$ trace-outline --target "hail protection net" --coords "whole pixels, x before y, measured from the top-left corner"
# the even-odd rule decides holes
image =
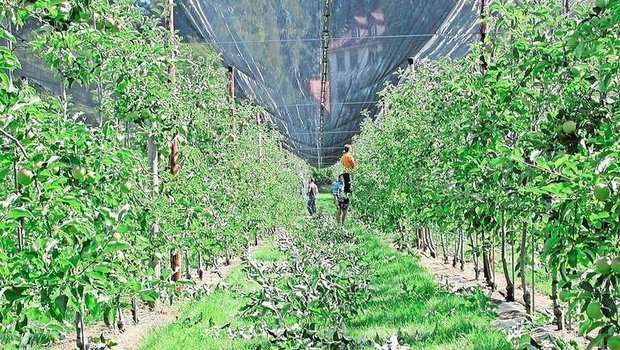
[[[329,166],[338,160],[344,146],[357,133],[366,110],[372,118],[377,114],[377,95],[386,82],[395,82],[398,78],[394,71],[406,67],[410,57],[417,61],[447,57],[458,58],[466,55],[469,45],[479,37],[478,18],[481,0],[179,0],[175,0],[175,27],[185,41],[198,45],[206,45],[221,53],[225,64],[235,68],[236,96],[240,99],[250,99],[267,110],[270,122],[282,133],[285,146],[314,166]],[[58,78],[42,61],[28,52],[26,44],[37,25],[20,29],[17,53],[22,63],[21,74],[56,95],[60,92]],[[73,84],[70,92],[74,102],[87,114],[98,107],[89,89]],[[570,9],[592,0],[569,0]],[[139,6],[149,8],[155,0],[136,0]],[[325,30],[330,38],[323,43]]]
[[[234,67],[238,98],[249,98],[267,109],[272,121],[282,133],[286,146],[312,165],[327,166],[337,162],[343,147],[358,131],[365,110],[372,116],[376,114],[377,94],[387,81],[396,80],[395,70],[407,66],[408,58],[412,56],[415,60],[432,59],[442,56],[459,57],[466,53],[469,44],[478,34],[477,19],[480,1],[446,0],[329,0],[179,0],[176,9],[177,28],[185,40],[208,45],[221,53],[226,64]],[[323,80],[323,60],[328,61],[327,74]],[[325,29],[330,37],[325,46],[322,40]],[[329,13],[328,21],[324,22],[325,12]]]

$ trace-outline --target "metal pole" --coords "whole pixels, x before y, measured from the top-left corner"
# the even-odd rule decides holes
[[[322,66],[321,81],[321,89],[320,108],[319,119],[318,158],[318,168],[322,169],[322,151],[324,140],[324,134],[323,136],[326,110],[326,105],[328,102],[328,98],[330,98],[328,89],[329,69],[329,51],[330,33],[329,29],[330,7],[331,3],[330,0],[325,0],[324,7],[323,17],[322,46],[322,58],[321,62]]]

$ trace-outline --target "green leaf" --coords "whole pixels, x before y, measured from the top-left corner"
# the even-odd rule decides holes
[[[33,219],[34,217],[32,213],[28,210],[23,208],[12,208],[7,215],[7,219],[15,219],[28,218]]]
[[[156,301],[159,297],[159,295],[157,292],[150,290],[152,291],[146,291],[140,294],[140,300],[144,301],[145,302],[152,302]]]
[[[104,252],[108,253],[118,251],[122,251],[131,249],[131,245],[129,243],[120,241],[114,241],[107,244],[104,250]]]
[[[94,295],[90,293],[86,293],[84,297],[85,304],[88,311],[93,312],[96,310],[97,306],[97,301]]]

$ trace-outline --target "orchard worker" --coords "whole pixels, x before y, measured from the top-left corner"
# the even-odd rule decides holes
[[[341,159],[341,163],[344,169],[344,174],[343,172],[344,180],[344,193],[352,193],[351,184],[351,173],[355,168],[356,164],[354,159],[352,155],[352,146],[347,143],[344,147],[344,153]]]
[[[316,206],[316,198],[318,194],[318,188],[316,184],[316,180],[312,177],[309,184],[307,196],[308,196],[308,205],[307,203],[309,214],[312,216],[316,215],[317,211]]]
[[[334,197],[334,201],[337,208],[337,214],[336,218],[338,224],[344,224],[346,217],[349,203],[349,199],[344,197],[344,188],[345,184],[344,179],[344,174],[340,174],[338,180],[332,187],[332,193]]]

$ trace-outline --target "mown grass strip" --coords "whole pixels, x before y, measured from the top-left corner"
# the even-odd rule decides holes
[[[488,299],[481,293],[468,296],[452,295],[439,287],[429,273],[418,265],[414,257],[403,255],[381,240],[381,238],[361,228],[350,220],[347,226],[362,238],[362,246],[367,252],[366,258],[375,274],[370,282],[375,289],[374,295],[365,311],[348,321],[349,331],[354,337],[372,339],[377,335],[382,338],[389,338],[393,333],[401,332],[403,337],[401,341],[416,349],[432,350],[436,349],[481,350],[507,350],[512,348],[502,333],[491,326],[493,315],[488,305]],[[320,194],[318,202],[320,210],[330,215],[336,213],[331,194]],[[355,210],[353,202],[351,209]]]
[[[240,308],[245,305],[246,300],[242,297],[243,291],[247,291],[254,287],[247,279],[243,271],[238,267],[232,271],[226,278],[227,287],[216,291],[212,294],[200,300],[186,303],[180,311],[178,321],[155,330],[150,333],[141,350],[233,350],[255,349],[265,342],[261,339],[246,340],[238,338],[231,338],[220,328],[225,327],[237,328],[242,327],[249,327],[250,323],[238,316]],[[283,254],[276,249],[275,245],[270,243],[259,248],[253,255],[254,259],[262,261],[276,261],[284,258]]]
[[[357,338],[373,339],[376,335],[387,340],[393,333],[400,333],[400,342],[405,343],[414,349],[437,350],[508,350],[513,348],[506,340],[505,336],[489,324],[493,318],[487,299],[482,293],[466,296],[452,295],[438,287],[430,274],[418,265],[413,256],[404,256],[384,242],[377,236],[361,228],[352,221],[347,226],[362,238],[362,248],[367,251],[366,259],[374,273],[371,283],[374,288],[374,296],[364,310],[347,321],[349,334]],[[254,288],[240,269],[236,269],[227,278],[228,288],[219,290],[204,299],[186,304],[181,311],[179,321],[152,332],[142,350],[169,350],[228,349],[254,349],[266,345],[262,339],[245,340],[241,339],[232,339],[219,329],[227,324],[234,328],[250,326],[249,322],[239,317],[239,311],[246,301],[240,292]],[[254,253],[254,258],[263,261],[285,260],[286,256],[272,244],[263,247]],[[331,196],[324,194],[319,197],[318,204],[323,213],[334,214]]]
[[[431,275],[417,264],[413,257],[402,255],[382,241],[378,237],[359,228],[353,228],[363,239],[363,246],[368,252],[367,258],[375,274],[370,282],[376,289],[374,296],[363,313],[349,321],[349,330],[354,337],[374,338],[376,334],[383,338],[389,338],[393,333],[401,332],[405,343],[416,349],[445,349],[507,350],[512,348],[502,333],[494,329],[490,323],[493,318],[487,299],[482,293],[466,296],[453,295],[440,288],[434,281]]]

